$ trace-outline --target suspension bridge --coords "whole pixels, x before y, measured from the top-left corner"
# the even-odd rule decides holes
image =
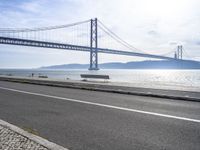
[[[90,54],[90,65],[89,70],[98,70],[98,53],[114,54],[119,55],[133,56],[151,58],[158,59],[173,60],[177,58],[160,55],[147,54],[141,51],[131,45],[125,41],[113,32],[100,21],[96,19],[92,19],[74,23],[65,25],[44,27],[38,28],[0,28],[0,44],[16,45],[25,46],[47,48],[59,49],[76,51],[89,52]]]

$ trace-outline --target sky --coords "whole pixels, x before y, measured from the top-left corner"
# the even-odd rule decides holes
[[[67,24],[97,17],[102,22],[115,33],[130,44],[146,53],[161,55],[166,54],[171,52],[171,55],[178,45],[183,45],[185,54],[183,54],[186,59],[200,60],[200,8],[199,10],[200,0],[0,0],[0,28],[26,28],[41,27]],[[42,66],[55,65],[73,63],[89,63],[89,53],[69,51],[54,49],[37,48],[5,45],[0,45],[0,68],[36,68]],[[112,62],[124,62],[145,60],[142,58],[136,57],[120,56],[107,54],[99,54],[99,63]]]

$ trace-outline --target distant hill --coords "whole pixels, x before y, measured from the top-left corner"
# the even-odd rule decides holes
[[[200,62],[196,61],[182,60],[183,61],[173,60],[162,60],[158,61],[144,61],[130,62],[124,63],[116,62],[99,64],[99,68],[104,69],[200,69]],[[87,69],[89,68],[89,64],[64,64],[62,65],[57,65],[41,67],[40,69]]]

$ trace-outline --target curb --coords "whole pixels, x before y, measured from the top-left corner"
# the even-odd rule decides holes
[[[25,131],[18,127],[7,122],[0,119],[0,125],[1,125],[21,135],[41,145],[47,148],[47,149],[54,150],[70,150],[68,149],[67,149],[54,143],[47,140],[38,136],[32,134],[26,131]]]
[[[21,83],[33,84],[40,85],[50,86],[68,88],[78,89],[94,91],[106,92],[122,94],[134,95],[139,96],[154,97],[159,98],[163,98],[177,100],[192,101],[196,102],[200,102],[200,98],[194,97],[184,96],[177,96],[161,94],[157,94],[149,92],[141,92],[127,91],[119,89],[118,89],[98,88],[97,86],[98,84],[95,85],[95,84],[88,86],[89,84],[88,85],[84,83],[75,83],[69,82],[68,84],[64,82],[56,81],[45,80],[33,79],[20,78],[6,77],[0,77],[0,80],[3,81],[7,81]]]

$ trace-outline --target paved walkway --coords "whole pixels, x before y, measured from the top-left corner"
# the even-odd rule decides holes
[[[25,131],[17,127],[2,120],[0,120],[0,150],[68,150],[63,147],[49,141],[47,141],[47,140],[32,134]]]
[[[28,138],[21,135],[5,127],[0,125],[0,149],[3,150],[48,150],[48,149],[41,145],[29,139]]]

